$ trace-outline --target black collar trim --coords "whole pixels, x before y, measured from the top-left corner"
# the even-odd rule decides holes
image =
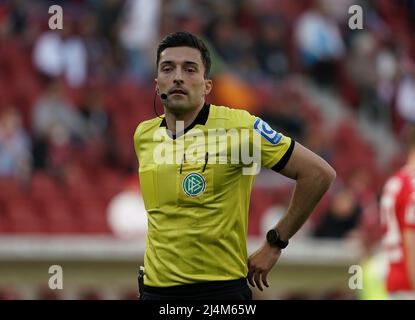
[[[198,124],[203,125],[205,125],[208,119],[209,114],[210,110],[210,104],[204,104],[204,105],[194,120],[189,126],[184,129],[184,134],[190,130]],[[166,127],[167,129],[167,126],[165,118],[163,118],[160,124],[160,127]],[[174,139],[177,137],[174,135],[172,135],[172,138]]]

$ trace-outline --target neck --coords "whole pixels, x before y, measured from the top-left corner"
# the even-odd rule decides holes
[[[177,130],[181,131],[181,129],[183,130],[189,126],[196,118],[198,114],[203,107],[205,103],[204,101],[203,101],[200,106],[183,113],[175,113],[165,108],[165,116],[167,127],[167,128],[173,132],[173,134],[178,134]],[[183,128],[177,128],[176,125],[176,121],[181,121],[185,122]]]

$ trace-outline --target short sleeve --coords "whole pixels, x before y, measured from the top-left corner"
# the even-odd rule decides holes
[[[293,151],[295,142],[289,137],[275,130],[265,121],[258,117],[254,117],[252,127],[253,125],[253,131],[254,139],[260,139],[261,162],[261,166],[272,169],[275,171],[279,171],[283,169],[288,161]]]

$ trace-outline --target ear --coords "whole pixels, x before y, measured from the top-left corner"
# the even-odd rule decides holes
[[[158,83],[157,79],[154,79],[154,81],[156,88],[156,92],[158,96],[160,94],[159,90]]]
[[[212,80],[208,79],[206,80],[205,81],[205,95],[208,95],[211,91],[213,87],[213,83]]]

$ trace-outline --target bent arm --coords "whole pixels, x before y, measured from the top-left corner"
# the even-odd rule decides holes
[[[282,219],[277,223],[277,229],[280,234],[281,239],[286,240],[290,239],[301,227],[305,222],[315,207],[336,177],[336,173],[332,167],[324,160],[316,154],[311,151],[300,144],[296,142],[291,156],[284,168],[279,172],[285,176],[296,180],[295,188],[286,213]]]

